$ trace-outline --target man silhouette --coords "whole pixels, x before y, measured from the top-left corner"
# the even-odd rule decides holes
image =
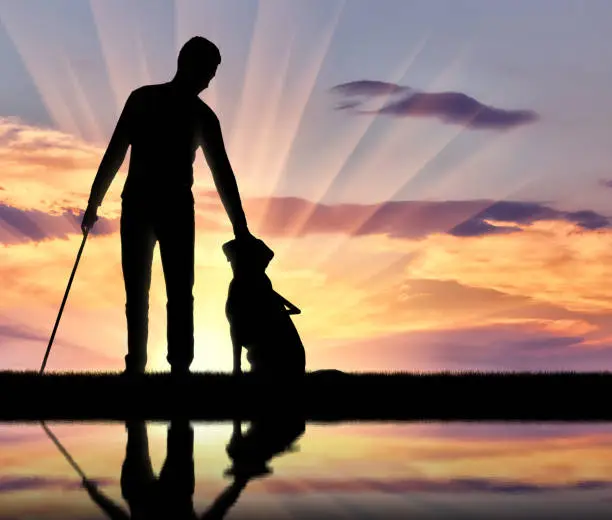
[[[232,225],[236,240],[251,239],[233,171],[226,153],[219,121],[213,110],[198,97],[213,78],[221,61],[219,49],[207,39],[197,36],[187,41],[179,52],[176,74],[171,81],[137,88],[129,95],[95,177],[82,223],[83,233],[91,229],[97,219],[97,209],[131,145],[131,154],[127,178],[122,193],[122,208],[120,226],[123,274],[126,294],[126,316],[128,332],[128,352],[125,358],[125,374],[139,374],[145,371],[147,359],[148,306],[154,245],[158,240],[167,293],[167,358],[173,374],[187,374],[194,355],[193,338],[194,231],[193,164],[198,146],[202,148],[216,187]]]
[[[126,453],[121,473],[121,487],[122,495],[129,507],[129,513],[99,490],[95,482],[84,479],[83,484],[93,501],[113,520],[160,519],[193,520],[197,519],[193,505],[193,496],[195,485],[193,450],[193,430],[188,420],[172,421],[168,429],[167,440],[167,455],[159,477],[155,477],[150,458],[146,425],[144,421],[134,420],[126,422],[127,438]]]

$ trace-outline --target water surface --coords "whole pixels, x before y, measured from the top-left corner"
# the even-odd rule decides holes
[[[612,518],[612,424],[491,423],[309,424],[286,451],[282,445],[297,429],[280,425],[262,427],[254,438],[243,437],[238,459],[233,464],[226,447],[236,426],[231,423],[193,423],[193,508],[198,518],[266,518],[270,519],[351,518],[487,518]],[[96,504],[82,486],[79,474],[38,423],[0,425],[0,519],[102,519],[111,517]],[[152,472],[147,483],[160,476],[167,454],[169,424],[158,422],[127,426],[123,423],[51,423],[46,423],[76,464],[125,515],[137,516],[126,500],[121,478],[130,430],[132,460],[141,459],[132,469],[131,483],[142,478],[142,461],[147,459],[142,436],[146,432]],[[147,491],[137,497],[141,504],[161,499],[163,493],[182,493],[179,503],[189,485],[189,464],[185,465],[185,429],[178,428],[165,473],[170,472],[176,489],[136,486]],[[225,472],[234,464],[238,477]],[[242,423],[244,434],[254,425]],[[264,460],[253,461],[253,453]],[[172,517],[181,518],[179,510]]]

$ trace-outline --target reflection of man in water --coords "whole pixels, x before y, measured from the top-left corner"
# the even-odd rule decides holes
[[[149,453],[147,432],[144,421],[127,422],[126,427],[128,436],[125,459],[122,467],[121,480],[122,496],[128,504],[131,515],[99,491],[91,481],[85,481],[84,485],[91,497],[111,519],[153,519],[158,518],[182,520],[197,518],[193,508],[193,494],[195,485],[193,451],[193,431],[188,420],[172,422],[168,430],[166,459],[158,478],[154,475]]]
[[[131,145],[129,170],[122,194],[121,233],[122,266],[126,293],[126,314],[128,330],[128,353],[126,357],[126,374],[144,373],[147,360],[148,307],[153,249],[158,240],[166,285],[167,301],[167,358],[173,373],[187,374],[193,358],[193,300],[192,291],[194,280],[194,199],[191,190],[193,182],[193,164],[198,147],[202,147],[222,202],[230,219],[236,238],[251,238],[242,206],[234,174],[227,156],[217,115],[198,96],[214,77],[221,58],[218,48],[204,37],[194,37],[185,44],[179,53],[177,71],[173,79],[166,83],[140,87],[129,95],[95,178],[82,224],[83,231],[89,230],[97,219],[97,209]]]
[[[129,505],[130,514],[102,493],[93,482],[85,480],[83,484],[92,499],[112,520],[153,519],[193,520],[198,518],[193,507],[193,496],[195,485],[193,453],[193,430],[187,420],[172,422],[168,431],[166,460],[157,479],[154,475],[149,454],[146,426],[143,421],[128,422],[126,426],[128,435],[125,460],[122,468],[121,481],[122,496]],[[199,518],[203,520],[221,520],[235,503],[250,480],[270,474],[271,470],[266,464],[274,457],[293,448],[292,444],[304,433],[305,425],[303,421],[283,420],[254,422],[246,433],[242,434],[240,421],[234,421],[233,435],[226,449],[234,465],[225,474],[233,477],[233,481]]]

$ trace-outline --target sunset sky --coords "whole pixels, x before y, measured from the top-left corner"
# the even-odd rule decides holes
[[[216,77],[201,96],[218,114],[251,230],[277,253],[267,270],[275,289],[303,311],[293,318],[306,347],[308,369],[333,368],[355,371],[388,370],[599,370],[612,368],[612,103],[612,49],[608,35],[612,9],[610,0],[446,0],[212,0],[72,1],[23,0],[0,5],[0,369],[38,369],[82,238],[78,225],[98,166],[128,93],[143,84],[167,82],[174,75],[178,50],[193,35],[203,35],[218,44],[223,58]],[[121,370],[126,342],[118,221],[128,156],[104,200],[94,232],[88,239],[48,363],[48,370]],[[200,151],[194,164],[196,209],[195,370],[231,370],[232,354],[224,308],[231,271],[220,248],[233,234]],[[165,289],[157,250],[151,293],[149,370],[165,370]]]

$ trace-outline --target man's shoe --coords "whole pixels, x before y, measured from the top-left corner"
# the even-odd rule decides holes
[[[131,368],[125,368],[123,372],[121,372],[121,376],[127,378],[135,378],[144,376],[145,372],[144,370],[140,370]]]

